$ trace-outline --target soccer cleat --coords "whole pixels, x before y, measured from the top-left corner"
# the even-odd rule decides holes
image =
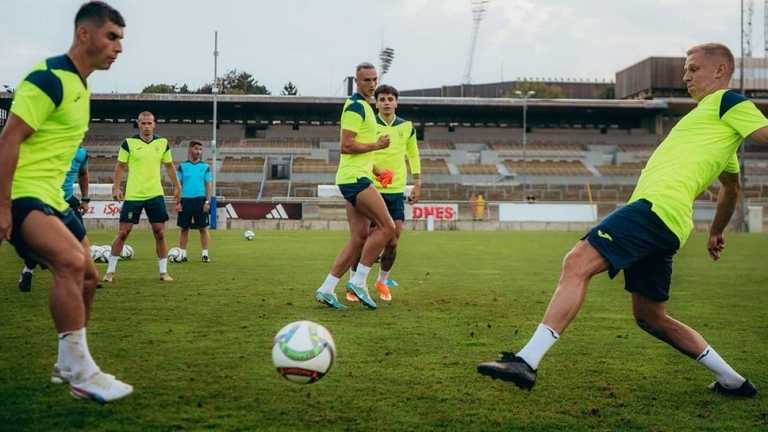
[[[112,283],[113,281],[114,273],[107,272],[102,279],[103,283],[104,282]]]
[[[370,309],[376,309],[377,305],[370,296],[366,287],[364,286],[360,287],[355,285],[351,282],[348,282],[346,287],[348,292],[352,292],[364,305]]]
[[[32,281],[33,273],[29,272],[22,272],[19,280],[18,287],[21,292],[31,292],[31,285]]]
[[[389,288],[398,287],[399,285],[397,282],[390,278],[387,278],[386,283],[386,284]]]
[[[359,299],[350,291],[346,291],[346,300],[350,302],[359,302]]]
[[[316,291],[315,298],[317,301],[335,310],[342,310],[347,308],[346,306],[339,302],[335,294],[333,293],[324,293],[320,291]]]
[[[133,392],[133,387],[118,380],[113,376],[102,372],[98,372],[85,382],[77,384],[70,383],[70,393],[73,397],[78,399],[93,400],[101,404],[120,399],[129,395]]]
[[[758,392],[752,383],[748,379],[738,388],[734,389],[730,389],[723,386],[723,385],[716,381],[709,385],[708,388],[716,393],[717,393],[729,396],[746,397],[755,397]]]
[[[494,379],[500,379],[504,381],[512,382],[521,389],[530,390],[534,387],[536,380],[537,372],[533,369],[521,358],[517,356],[512,352],[502,352],[500,358],[495,361],[480,363],[477,368],[478,373],[488,376]]]
[[[203,263],[210,263],[211,261],[208,255],[202,255],[201,259]]]
[[[173,281],[175,280],[167,273],[161,273],[160,276],[160,280],[164,282],[168,282]]]
[[[391,293],[388,286],[385,282],[377,281],[375,285],[376,288],[379,294],[380,299],[384,301],[391,301],[392,299]]]
[[[54,364],[51,374],[51,383],[56,384],[60,384],[69,383],[69,379],[66,372],[59,368],[58,364]],[[109,374],[104,374],[113,379],[115,378],[114,376]]]

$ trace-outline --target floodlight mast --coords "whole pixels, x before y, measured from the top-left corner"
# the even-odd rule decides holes
[[[472,0],[471,5],[473,17],[473,27],[467,62],[464,75],[463,84],[471,84],[471,78],[474,59],[480,24],[484,18],[490,0]]]

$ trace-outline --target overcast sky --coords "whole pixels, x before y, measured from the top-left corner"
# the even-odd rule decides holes
[[[385,81],[402,89],[458,84],[462,79],[468,55],[472,23],[470,0],[257,0],[245,1],[155,0],[110,0],[127,21],[124,51],[110,71],[94,73],[89,80],[95,92],[137,92],[150,83],[187,83],[196,88],[212,78],[213,30],[219,30],[220,70],[235,68],[250,72],[276,95],[288,80],[294,81],[302,95],[342,95],[342,80],[360,60],[375,62],[382,46],[395,48],[395,61]],[[738,55],[739,35],[739,0],[491,0],[480,30],[472,78],[474,84],[527,77],[541,78],[558,77],[613,80],[615,72],[649,56],[681,56],[689,45],[717,40],[726,44]],[[39,59],[66,51],[71,42],[74,15],[82,0],[0,0],[0,84],[15,85]],[[762,2],[756,2],[754,41],[763,40]],[[763,56],[762,43],[754,43],[753,54]]]

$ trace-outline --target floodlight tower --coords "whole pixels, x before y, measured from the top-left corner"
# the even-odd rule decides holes
[[[488,7],[490,0],[471,0],[471,8],[473,16],[473,27],[468,57],[464,75],[463,84],[470,84],[475,51],[477,42],[480,24],[484,17]]]
[[[383,76],[388,73],[390,69],[394,59],[395,53],[395,49],[388,47],[381,49],[379,56],[381,77],[380,77],[383,81]]]

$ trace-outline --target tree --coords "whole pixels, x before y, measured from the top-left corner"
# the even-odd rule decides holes
[[[158,84],[151,84],[147,86],[143,89],[141,93],[149,93],[172,94],[178,94],[191,93],[187,84],[179,86],[175,84],[168,84],[160,83]]]
[[[561,87],[556,85],[539,82],[519,82],[516,86],[508,90],[504,94],[505,97],[517,97],[515,92],[520,91],[523,95],[530,91],[535,91],[535,98],[552,99],[565,98],[565,94]]]
[[[221,88],[218,90],[222,94],[250,94],[267,95],[271,94],[269,90],[258,82],[250,73],[242,71],[242,72],[232,69],[219,79]],[[195,93],[208,94],[212,93],[212,83],[207,83],[195,91]]]
[[[290,81],[289,82],[285,84],[281,93],[282,96],[294,96],[298,95],[298,90],[296,86]]]
[[[599,98],[602,99],[615,99],[615,88],[616,87],[612,86],[604,89],[600,94]]]

